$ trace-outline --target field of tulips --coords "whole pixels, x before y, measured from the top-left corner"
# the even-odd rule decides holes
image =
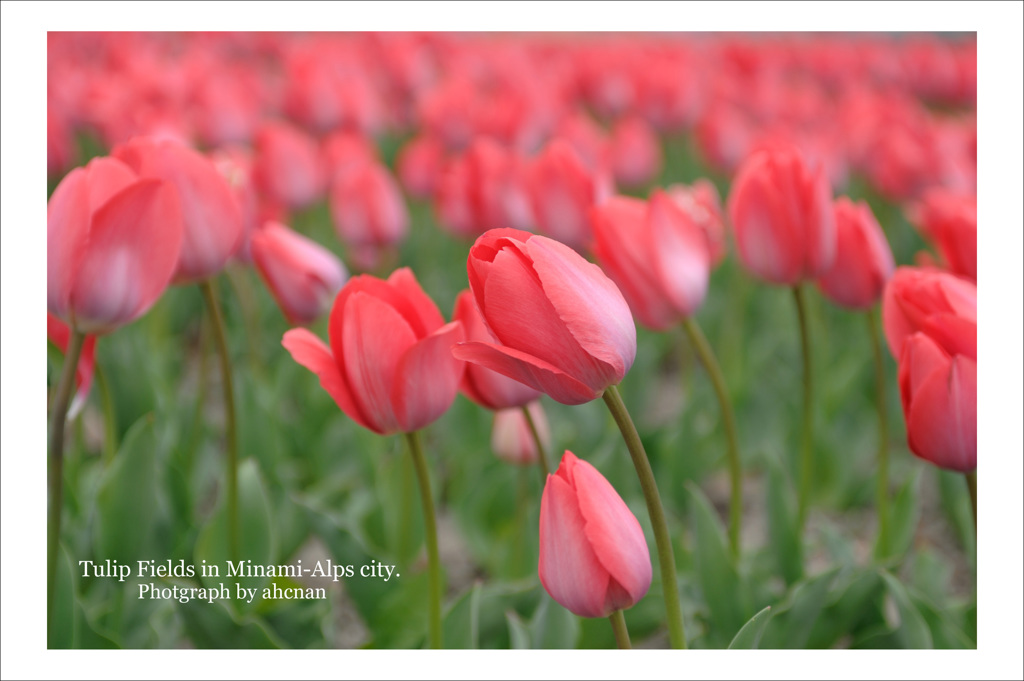
[[[977,47],[975,35],[761,34],[50,33],[47,48],[49,433],[47,613],[49,648],[977,648]]]

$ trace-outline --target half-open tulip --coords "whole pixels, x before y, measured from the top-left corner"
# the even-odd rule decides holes
[[[910,450],[917,456],[943,468],[960,472],[971,472],[977,468],[977,375],[975,330],[969,324],[957,328],[945,326],[939,329],[931,328],[931,333],[915,332],[905,340],[899,360],[899,384]]]
[[[728,202],[728,211],[740,260],[754,275],[770,283],[791,286],[818,276],[830,266],[835,255],[836,233],[829,182],[821,166],[811,168],[797,150],[775,147],[757,152],[747,159],[737,173]]]
[[[85,338],[80,357],[76,369],[76,389],[68,413],[68,417],[73,419],[83,408],[90,390],[95,371],[95,353],[96,337],[91,335]],[[61,352],[66,354],[71,335],[70,328],[56,317],[51,314],[47,314],[47,337]]]
[[[896,359],[901,358],[903,341],[913,333],[924,329],[927,324],[939,323],[951,327],[968,325],[977,326],[977,288],[972,282],[942,271],[899,266],[883,292],[882,319],[889,350]]]
[[[174,278],[175,283],[191,282],[207,278],[219,272],[240,247],[244,236],[241,210],[231,188],[212,161],[193,149],[172,140],[159,140],[144,137],[135,139],[114,149],[113,155],[128,165],[141,177],[165,180],[173,186],[180,201],[180,208],[184,229],[178,265]]]
[[[855,203],[846,197],[840,197],[834,204],[837,237],[836,254],[832,264],[818,279],[818,285],[829,298],[841,306],[857,309],[871,308],[881,297],[885,284],[892,275],[895,266],[892,254],[884,233],[866,202]]]
[[[479,365],[470,363],[466,367],[460,391],[474,402],[488,409],[499,410],[520,407],[538,399],[541,393],[536,389]],[[471,291],[463,290],[456,298],[453,319],[463,322],[466,341],[496,342],[483,319]]]
[[[535,463],[539,457],[536,441],[521,407],[496,410],[494,417],[491,441],[492,450],[502,460],[519,465],[527,465]],[[550,428],[543,407],[538,399],[526,405],[529,411],[544,449],[550,448]]]
[[[664,330],[693,314],[703,301],[706,293],[710,270],[710,261],[705,234],[665,192],[656,189],[648,202],[626,197],[614,197],[592,211],[592,220],[595,238],[595,252],[603,268],[618,286],[637,319],[646,326],[656,330]]]
[[[568,610],[581,617],[605,617],[616,611],[631,607],[647,594],[652,578],[650,555],[642,528],[634,515],[610,483],[590,464],[567,450],[556,473],[548,476],[541,502],[540,525],[539,576],[542,584],[552,598]]]
[[[322,386],[333,398],[345,414],[364,427],[379,434],[415,431],[428,425],[441,416],[454,401],[463,371],[463,363],[452,356],[451,346],[463,339],[462,323],[457,321],[446,324],[437,307],[421,288],[411,270],[402,267],[385,280],[366,275],[354,276],[340,291],[334,303],[329,322],[330,347],[306,329],[293,329],[285,333],[282,343],[296,361],[318,375]]]
[[[494,229],[480,236],[471,249],[467,265],[470,287],[485,322],[499,343],[476,341],[459,344],[453,351],[457,357],[503,374],[545,393],[562,404],[580,404],[600,397],[608,386],[618,384],[632,366],[636,352],[636,330],[628,305],[616,285],[596,266],[565,245],[552,239],[513,229]]]
[[[170,183],[155,179],[140,179],[133,170],[119,160],[105,157],[92,160],[87,166],[73,170],[59,184],[48,202],[47,241],[47,299],[49,312],[85,334],[101,334],[132,321],[147,311],[164,291],[177,267],[183,239],[182,212],[175,190]]]
[[[251,252],[256,267],[290,322],[299,325],[312,323],[328,310],[333,299],[347,278],[347,272],[339,259],[331,252],[317,243],[277,222],[267,222],[253,234],[251,241]]]

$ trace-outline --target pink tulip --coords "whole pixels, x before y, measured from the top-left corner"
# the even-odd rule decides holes
[[[718,191],[712,183],[704,179],[699,179],[690,186],[679,184],[670,185],[665,191],[704,233],[707,244],[712,266],[716,266],[724,259],[726,252],[725,220]]]
[[[141,316],[155,303],[169,283],[178,263],[183,237],[182,214],[174,187],[168,182],[152,179],[140,179],[127,165],[113,158],[101,157],[68,174],[56,188],[48,203],[47,240],[47,296],[49,312],[79,331],[89,334],[106,333]]]
[[[321,198],[326,184],[318,147],[314,139],[301,130],[284,122],[276,121],[266,123],[256,132],[253,174],[257,187],[273,201],[285,205],[291,210],[299,210],[307,207]]]
[[[592,221],[595,237],[595,252],[601,265],[622,292],[636,318],[647,327],[657,330],[664,330],[693,314],[702,303],[706,294],[710,272],[710,261],[705,234],[677,205],[666,193],[656,189],[648,202],[626,197],[614,197],[592,211]]]
[[[881,297],[885,284],[892,275],[895,266],[892,254],[884,233],[866,202],[854,203],[846,197],[840,197],[834,204],[837,238],[836,255],[832,265],[818,278],[818,284],[827,297],[842,306],[857,309],[871,308]]]
[[[810,168],[797,151],[775,148],[755,153],[744,162],[734,181],[728,204],[728,211],[740,260],[754,275],[771,283],[783,285],[794,285],[806,279],[815,278],[829,268],[835,256],[836,231],[829,184],[821,167]]]
[[[497,456],[506,462],[518,465],[529,465],[538,461],[539,455],[534,437],[521,408],[498,409],[495,413],[492,430],[491,445],[492,449]],[[550,448],[550,428],[544,411],[539,401],[532,401],[527,405],[544,449]]]
[[[178,265],[174,278],[175,284],[205,279],[218,273],[241,246],[243,237],[243,226],[240,209],[230,187],[212,162],[197,151],[171,140],[155,140],[151,138],[137,138],[114,149],[113,156],[129,165],[140,177],[165,180],[173,186],[179,198],[184,229]]]
[[[899,360],[902,354],[902,346],[906,338],[929,325],[939,324],[950,327],[977,326],[977,287],[969,281],[941,271],[899,266],[887,284],[883,294],[882,317],[885,334],[892,355]]]
[[[252,158],[248,148],[229,146],[218,149],[211,154],[211,159],[218,171],[228,184],[239,208],[243,227],[242,241],[235,255],[238,260],[247,263],[251,263],[250,239],[262,221],[264,210],[260,204],[260,199],[252,178]]]
[[[971,472],[977,468],[977,374],[975,329],[965,325],[958,329],[944,328],[938,333],[929,334],[917,332],[909,336],[904,343],[899,360],[899,384],[910,450],[917,456],[942,468],[962,472]]]
[[[480,312],[498,343],[474,341],[461,344],[453,350],[456,357],[495,371],[541,391],[563,404],[580,404],[600,397],[608,386],[618,384],[632,366],[636,352],[636,331],[628,305],[615,284],[596,266],[559,241],[517,230],[499,229],[482,234],[471,249],[467,265],[469,283]]]
[[[399,153],[396,162],[396,171],[403,187],[409,195],[421,199],[426,199],[434,194],[445,162],[445,149],[443,144],[433,136],[422,134],[408,142]]]
[[[964,194],[937,189],[926,193],[921,201],[911,209],[909,217],[936,247],[947,267],[953,273],[977,281],[977,197],[972,194]]]
[[[335,296],[347,278],[347,272],[338,258],[326,248],[277,222],[268,222],[252,236],[252,255],[256,266],[290,323],[298,325],[312,323],[328,310]]]
[[[542,584],[554,600],[573,613],[582,617],[607,617],[615,611],[633,607],[647,592],[653,578],[649,552],[642,528],[634,515],[609,482],[590,464],[567,450],[556,473],[548,476],[541,501],[540,528],[539,576]]]
[[[361,164],[379,162],[377,149],[372,140],[356,132],[340,131],[330,135],[322,144],[322,153],[329,182],[343,174],[357,169]]]
[[[529,177],[528,186],[535,221],[540,232],[577,250],[588,248],[592,237],[588,215],[591,208],[599,204],[612,193],[611,181],[603,171],[589,169],[570,146],[562,140],[555,140],[548,145],[534,161]]]
[[[95,371],[95,354],[96,336],[89,335],[85,338],[76,370],[76,390],[68,412],[68,418],[73,419],[81,410],[84,406],[90,391]],[[47,314],[47,337],[62,353],[66,354],[71,334],[70,328],[56,317],[51,314]]]
[[[441,416],[453,402],[463,373],[463,363],[452,356],[451,346],[464,338],[463,326],[457,320],[446,325],[437,307],[423,291],[410,269],[397,269],[386,281],[365,274],[350,279],[335,300],[329,323],[330,347],[306,329],[293,329],[285,333],[282,343],[296,361],[318,375],[322,386],[333,398],[345,414],[362,426],[379,434],[415,431],[428,425]]]
[[[335,179],[330,191],[330,207],[335,227],[341,241],[351,249],[353,261],[361,269],[372,269],[378,265],[380,251],[397,246],[407,235],[409,224],[409,217],[404,200],[396,183],[386,167],[378,163],[365,163]]]
[[[612,130],[609,149],[610,161],[616,183],[626,186],[636,187],[654,180],[660,171],[663,163],[660,142],[651,127],[640,117],[634,116],[620,119]]]
[[[467,364],[461,387],[461,391],[472,401],[486,408],[494,410],[503,410],[522,406],[539,398],[540,394],[538,390],[479,365]],[[454,319],[462,322],[467,341],[477,341],[494,344],[496,340],[487,327],[479,311],[472,293],[465,289],[457,296],[453,315]]]

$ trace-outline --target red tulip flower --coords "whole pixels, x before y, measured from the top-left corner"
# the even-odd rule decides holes
[[[357,168],[361,165],[368,162],[379,162],[377,149],[372,140],[357,132],[341,131],[331,134],[322,144],[322,154],[325,164],[328,180],[332,181],[339,176]]]
[[[841,306],[857,309],[871,308],[881,297],[885,284],[892,275],[895,266],[892,254],[884,233],[866,202],[854,203],[846,197],[840,197],[834,204],[837,237],[836,256],[831,266],[819,277],[818,284],[826,296]]]
[[[240,208],[231,188],[211,160],[194,150],[174,141],[148,138],[136,138],[114,149],[113,155],[133,169],[140,177],[162,179],[173,185],[179,199],[184,229],[179,261],[173,282],[180,283],[201,280],[217,274],[241,246],[243,237],[243,226]]]
[[[540,528],[539,576],[542,584],[552,598],[568,610],[581,617],[606,617],[616,611],[631,607],[647,594],[652,578],[650,555],[642,528],[634,515],[609,482],[590,464],[567,450],[556,473],[548,476],[541,501]]]
[[[915,455],[945,469],[968,473],[977,469],[977,388],[976,329],[970,323],[955,327],[930,327],[930,333],[916,332],[906,338],[899,360],[899,384],[910,449]]]
[[[612,193],[611,181],[603,171],[588,168],[569,144],[561,140],[555,140],[549,144],[533,162],[528,183],[530,198],[538,231],[579,251],[588,247],[592,237],[588,215],[591,208],[599,204]]]
[[[268,222],[252,236],[252,255],[255,265],[289,321],[295,325],[310,324],[324,314],[347,278],[347,272],[339,259],[331,252],[317,243],[279,223]]]
[[[332,396],[343,412],[363,427],[381,435],[419,430],[438,419],[453,403],[463,372],[463,363],[452,356],[451,346],[464,338],[462,323],[457,321],[445,324],[437,305],[424,293],[410,269],[397,269],[386,281],[365,274],[350,279],[335,299],[329,322],[330,347],[306,329],[292,329],[284,335],[283,344],[297,362],[318,375],[322,387]]]
[[[675,184],[668,186],[665,191],[704,233],[707,244],[712,266],[716,266],[724,259],[726,252],[725,220],[718,191],[712,183],[704,179],[699,179],[690,186]]]
[[[271,200],[294,210],[305,208],[321,198],[326,184],[319,149],[314,139],[301,130],[283,122],[268,122],[259,129],[255,137],[255,149],[253,174],[256,185]]]
[[[380,256],[380,251],[397,246],[405,237],[408,231],[409,219],[406,205],[396,182],[386,167],[378,163],[364,163],[336,177],[330,190],[330,208],[336,230],[342,242],[352,249],[352,258],[357,267],[366,270],[377,266]]]
[[[95,353],[96,337],[90,335],[85,338],[80,357],[76,369],[76,390],[68,412],[68,417],[73,419],[81,410],[84,406],[90,390],[95,371]],[[70,328],[52,314],[47,314],[47,337],[61,352],[66,354],[71,334]]]
[[[525,405],[538,399],[540,395],[540,391],[482,366],[470,363],[466,367],[461,387],[461,391],[472,401],[488,409],[495,410],[504,410]],[[496,340],[488,328],[479,311],[472,293],[465,289],[456,298],[453,319],[462,322],[467,341],[477,341],[494,344]]]
[[[666,193],[656,189],[648,202],[626,197],[614,197],[592,211],[592,220],[595,237],[595,252],[602,266],[621,291],[637,319],[647,327],[657,330],[664,330],[694,313],[704,300],[710,273],[710,261],[705,234],[677,205]]]
[[[445,163],[446,149],[439,139],[427,134],[422,134],[408,142],[399,153],[396,162],[396,172],[403,187],[410,196],[421,199],[426,199],[434,194]]]
[[[977,288],[973,283],[954,275],[937,270],[920,269],[909,267],[899,267],[886,286],[883,296],[882,318],[886,337],[892,355],[898,359],[902,356],[902,345],[907,337],[930,326],[965,327],[976,328],[977,318]]]
[[[955,193],[940,188],[926,193],[923,199],[911,209],[909,217],[934,244],[949,270],[953,273],[977,281],[977,196]]]
[[[640,117],[635,116],[622,119],[616,123],[611,133],[609,152],[610,162],[616,183],[626,186],[639,186],[655,179],[661,170],[663,159],[659,140],[649,125]]]
[[[836,231],[829,184],[821,167],[810,168],[797,151],[777,148],[757,152],[748,158],[738,172],[729,199],[728,210],[740,261],[756,276],[774,284],[795,285],[803,280],[817,277],[830,267],[835,256]]]
[[[537,445],[525,416],[520,408],[499,409],[495,412],[492,430],[491,445],[493,451],[501,460],[518,465],[529,465],[538,461],[540,454],[537,449]],[[550,428],[544,411],[539,401],[534,400],[527,405],[542,444],[546,449],[550,447]]]
[[[48,203],[47,240],[47,299],[49,312],[85,334],[101,334],[132,321],[146,312],[163,293],[177,267],[183,239],[182,211],[174,188],[170,183],[155,179],[142,179],[120,160],[105,157],[92,160],[87,166],[73,170],[58,185]]]
[[[473,341],[460,344],[453,351],[455,356],[513,378],[545,393],[563,404],[580,404],[600,397],[609,386],[618,384],[632,366],[636,352],[636,332],[629,306],[614,283],[596,266],[559,241],[517,230],[497,229],[483,234],[471,248],[467,266],[470,287],[485,323],[499,342]]]

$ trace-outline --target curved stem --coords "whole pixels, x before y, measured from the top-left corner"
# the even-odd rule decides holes
[[[542,488],[546,483],[550,470],[548,464],[546,451],[535,422],[531,414],[527,405],[523,405],[521,408],[537,449],[539,462],[542,476]]]
[[[738,436],[734,411],[732,407],[724,377],[713,350],[695,319],[691,318],[684,319],[683,326],[691,343],[695,349],[711,380],[720,406],[727,437],[728,446],[727,450],[730,481],[730,505],[729,538],[731,552],[734,561],[740,557],[740,530],[742,522],[742,475]]]
[[[106,465],[112,464],[118,448],[117,419],[109,384],[99,363],[97,362],[94,369],[94,373],[99,390],[104,414],[104,447],[103,452]]]
[[[876,405],[878,416],[878,465],[876,502],[879,526],[876,550],[876,555],[881,558],[889,557],[889,549],[888,522],[889,518],[888,507],[889,486],[888,473],[888,428],[886,414],[886,395],[884,357],[882,350],[880,326],[873,310],[868,310],[867,315],[871,336],[875,368],[876,392]]]
[[[239,560],[238,474],[237,427],[235,410],[231,363],[226,337],[226,331],[223,317],[213,287],[212,279],[207,279],[199,284],[211,318],[216,343],[221,362],[221,376],[223,388],[226,420],[226,510],[228,521],[228,531],[229,553],[231,560]]]
[[[619,649],[630,649],[632,648],[627,627],[625,622],[624,615],[622,610],[617,610],[610,615],[609,618],[615,637],[616,642]]]
[[[48,627],[53,625],[51,620],[54,606],[54,594],[56,567],[61,525],[63,485],[63,452],[66,416],[75,380],[79,360],[86,335],[71,327],[71,334],[51,412],[49,439],[50,454],[49,497],[47,550],[47,603]]]
[[[798,534],[802,536],[806,519],[808,502],[813,476],[813,385],[811,345],[805,288],[798,284],[793,289],[799,319],[803,357],[803,405],[798,504]]]
[[[616,386],[609,386],[603,394],[603,398],[618,426],[629,451],[642,488],[656,541],[663,586],[663,592],[666,606],[670,641],[673,648],[686,649],[686,643],[677,582],[675,559],[663,507],[650,464],[639,435]]]
[[[437,539],[437,533],[433,502],[427,465],[422,449],[417,430],[405,434],[414,463],[419,484],[424,520],[428,559],[430,584],[429,619],[429,638],[431,647],[437,649],[442,648],[441,602],[443,590]]]
[[[968,488],[972,507],[972,511],[974,522],[975,535],[976,537],[977,525],[977,490],[976,471],[972,471],[964,474]]]

